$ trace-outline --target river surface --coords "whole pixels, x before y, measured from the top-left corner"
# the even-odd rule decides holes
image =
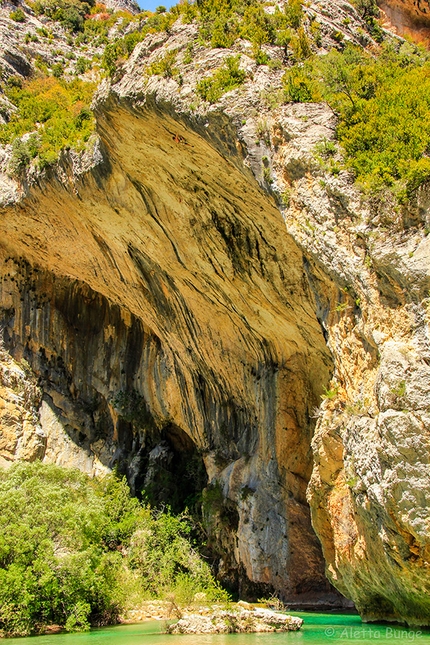
[[[164,622],[150,622],[131,625],[123,625],[93,630],[87,633],[67,634],[60,634],[27,638],[7,639],[3,641],[9,645],[323,645],[353,645],[372,645],[381,644],[388,645],[414,643],[421,645],[430,645],[430,632],[416,629],[409,630],[396,626],[363,624],[358,616],[308,613],[292,613],[306,620],[300,632],[273,634],[192,635],[167,635],[162,633]]]

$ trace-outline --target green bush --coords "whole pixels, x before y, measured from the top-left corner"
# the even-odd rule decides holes
[[[294,58],[298,61],[304,61],[312,55],[311,44],[309,39],[303,27],[299,27],[297,32],[291,40],[291,47]]]
[[[36,12],[47,16],[53,20],[58,21],[66,29],[72,32],[82,31],[84,26],[85,16],[90,13],[91,6],[95,5],[95,0],[87,0],[83,1],[77,0],[36,0],[34,7]]]
[[[263,44],[268,43],[274,43],[276,34],[273,22],[264,10],[261,4],[260,5],[247,7],[245,10],[243,18],[243,23],[240,32],[241,37],[247,39],[258,48]]]
[[[24,11],[20,8],[19,8],[14,11],[12,11],[9,15],[10,19],[11,19],[17,22],[24,22],[26,18]]]
[[[86,629],[102,615],[114,620],[118,613],[116,597],[121,598],[120,590],[113,587],[112,572],[121,565],[103,547],[103,534],[111,519],[102,497],[82,473],[37,464],[18,464],[9,471],[0,471],[0,622],[0,630],[6,635],[37,633],[47,624],[56,623],[71,629]],[[108,575],[104,561],[109,557],[110,571]]]
[[[25,43],[27,44],[31,42],[39,42],[39,41],[38,37],[34,34],[26,33],[25,36]]]
[[[199,95],[205,100],[211,103],[215,102],[225,93],[240,86],[244,81],[247,75],[244,71],[239,69],[240,55],[227,57],[224,64],[210,77],[201,80],[198,84],[196,90]]]
[[[141,34],[134,32],[125,36],[125,37],[107,45],[103,53],[102,63],[102,67],[107,71],[110,76],[113,76],[122,59],[124,60],[129,57],[136,44],[142,40]]]
[[[53,77],[46,77],[31,80],[23,84],[8,84],[4,92],[17,109],[12,115],[8,123],[0,125],[0,143],[12,143],[17,150],[21,147],[16,141],[23,135],[37,130],[37,152],[27,157],[27,161],[31,158],[37,158],[41,166],[54,162],[62,150],[70,148],[82,149],[94,129],[94,119],[89,109],[95,86],[77,79],[69,82]],[[18,168],[22,170],[25,157],[21,154],[19,163],[15,162],[12,172]]]
[[[159,75],[165,78],[173,78],[179,75],[179,69],[175,66],[176,60],[176,51],[172,50],[165,53],[165,55],[154,62],[149,66],[147,71],[149,75]]]
[[[289,26],[294,27],[292,28],[297,29],[301,26],[303,18],[302,0],[289,0],[285,8],[285,12]]]
[[[283,75],[283,84],[285,91],[285,99],[289,102],[317,102],[321,100],[321,96],[317,83],[313,77],[313,72],[312,67],[306,66],[294,66]]]
[[[192,521],[184,514],[176,518],[168,512],[153,512],[130,496],[127,484],[113,475],[100,480],[90,478],[78,471],[38,463],[17,463],[8,470],[0,470],[0,633],[6,637],[39,633],[49,624],[57,624],[69,631],[87,630],[90,626],[114,623],[133,597],[161,597],[175,592],[177,601],[191,601],[195,593],[202,592],[211,600],[226,600],[226,595],[212,577],[209,567],[198,554],[192,543]]]
[[[353,4],[357,10],[360,16],[365,19],[370,17],[370,18],[379,16],[379,11],[376,0],[353,0]]]
[[[55,63],[52,67],[51,69],[52,73],[55,78],[60,78],[64,73],[64,66],[60,63]]]
[[[212,600],[225,600],[225,594],[212,577],[209,567],[202,559],[192,545],[191,538],[192,524],[189,517],[185,514],[175,517],[169,513],[156,513],[149,521],[133,534],[130,542],[129,557],[130,566],[140,574],[144,582],[145,589],[153,596],[165,595],[171,592],[180,591],[184,592],[184,586],[192,596],[182,601],[189,602],[194,594],[203,591]]]
[[[409,199],[419,186],[430,180],[428,155],[430,150],[430,122],[428,118],[430,107],[430,53],[406,43],[402,45],[384,44],[378,56],[348,44],[341,53],[333,48],[326,56],[308,58],[304,64],[294,66],[285,72],[283,79],[286,100],[296,102],[313,102],[325,100],[338,116],[337,136],[343,150],[346,167],[352,170],[359,184],[373,194],[389,187],[396,193],[401,201]]]
[[[339,115],[339,121],[337,131],[339,140],[346,154],[346,163],[354,172],[359,182],[369,190],[378,190],[384,186],[402,187],[407,183],[409,191],[428,179],[427,155],[430,148],[430,123],[428,117],[430,106],[430,62],[427,55],[420,55],[418,50],[406,57],[404,51],[396,51],[388,48],[377,58],[350,46],[342,53],[333,51],[318,63],[316,74],[320,79],[322,95]]]
[[[297,30],[301,27],[304,17],[301,0],[288,0],[283,12],[276,6],[274,14],[268,14],[264,9],[264,5],[258,0],[201,0],[197,3],[198,11],[197,19],[200,25],[200,35],[203,40],[210,43],[212,47],[231,47],[239,37],[249,40],[254,46],[254,51],[258,53],[262,44],[276,43],[285,46],[291,39],[290,28]]]
[[[40,140],[37,134],[32,134],[25,142],[21,139],[15,139],[12,145],[12,156],[9,165],[9,170],[11,174],[16,176],[21,174],[22,171],[29,165],[30,161],[36,157],[40,146]]]
[[[91,62],[90,60],[85,58],[86,57],[79,57],[77,58],[75,70],[76,68],[76,73],[79,75],[83,74],[90,69],[91,69]]]

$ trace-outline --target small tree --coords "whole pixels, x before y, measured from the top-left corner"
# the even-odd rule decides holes
[[[355,0],[354,5],[360,15],[363,19],[374,17],[379,17],[379,9],[377,5],[376,0]]]

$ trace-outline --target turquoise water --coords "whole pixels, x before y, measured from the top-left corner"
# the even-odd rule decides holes
[[[61,634],[29,638],[7,639],[3,641],[15,645],[323,645],[351,645],[355,643],[359,645],[372,645],[381,644],[388,645],[414,643],[421,645],[430,645],[430,631],[426,631],[392,626],[363,624],[358,616],[350,615],[316,614],[306,613],[293,613],[305,619],[304,627],[298,632],[275,634],[256,634],[206,635],[166,635],[161,633],[165,623],[154,621],[132,625],[124,625],[94,630],[88,633],[76,634]]]

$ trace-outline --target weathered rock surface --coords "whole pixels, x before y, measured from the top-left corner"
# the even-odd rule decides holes
[[[139,13],[141,10],[138,4],[135,0],[106,0],[101,4],[104,4],[107,8],[112,9],[116,11],[124,10],[134,14]]]
[[[311,471],[310,439],[312,432],[311,410],[331,372],[324,341],[307,288],[302,256],[287,232],[276,208],[263,192],[200,136],[154,106],[139,113],[112,101],[101,120],[107,162],[70,186],[52,179],[2,218],[4,275],[1,287],[5,343],[18,361],[24,356],[43,383],[43,413],[40,420],[47,434],[64,432],[81,448],[79,457],[71,453],[69,464],[87,468],[95,458],[105,466],[124,465],[135,487],[142,486],[149,452],[163,439],[177,452],[189,450],[185,438],[190,437],[208,466],[210,479],[222,482],[224,496],[234,501],[229,537],[233,562],[242,565],[249,579],[277,587],[290,595],[325,590],[323,563],[309,519],[304,490]],[[293,528],[289,541],[285,539],[290,523]],[[304,431],[309,435],[304,443],[299,437]]]
[[[185,496],[207,487],[204,510],[211,545],[220,554],[219,577],[251,596],[275,589],[288,603],[340,602],[327,583],[319,544],[311,526],[306,490],[314,527],[321,542],[329,578],[342,593],[353,600],[364,617],[428,624],[429,551],[428,498],[430,487],[428,460],[430,330],[429,326],[430,252],[428,194],[423,189],[410,211],[395,213],[391,203],[366,204],[345,171],[333,176],[316,158],[315,144],[334,137],[335,115],[324,105],[280,105],[270,100],[281,87],[282,71],[255,64],[242,41],[235,46],[248,77],[242,88],[226,94],[212,107],[195,97],[196,81],[212,72],[231,51],[206,49],[198,43],[196,26],[175,24],[170,34],[154,34],[139,44],[114,84],[101,86],[96,105],[99,138],[85,158],[65,154],[60,168],[27,187],[3,178],[0,219],[1,323],[4,346],[2,444],[2,460],[41,457],[97,473],[119,464],[136,490],[159,483],[167,472]],[[323,20],[323,46],[335,28],[356,43],[363,41],[359,18],[349,3],[320,1],[305,8]],[[149,65],[174,49],[181,81],[148,74]],[[184,62],[191,43],[194,62]]]
[[[41,427],[39,417],[39,411],[42,392],[38,386],[36,378],[29,365],[23,360],[19,365],[3,348],[3,344],[0,340],[0,464],[3,468],[16,459],[31,461],[44,456],[46,445],[46,436]]]
[[[298,631],[303,623],[303,619],[265,609],[256,609],[252,610],[241,609],[237,610],[218,610],[209,615],[190,614],[183,617],[177,622],[167,627],[166,632],[170,634],[214,634],[237,633],[258,633]]]
[[[378,0],[378,4],[386,18],[387,22],[387,27],[392,28],[401,35],[410,35],[416,40],[429,44],[430,40],[430,4],[428,0]]]

